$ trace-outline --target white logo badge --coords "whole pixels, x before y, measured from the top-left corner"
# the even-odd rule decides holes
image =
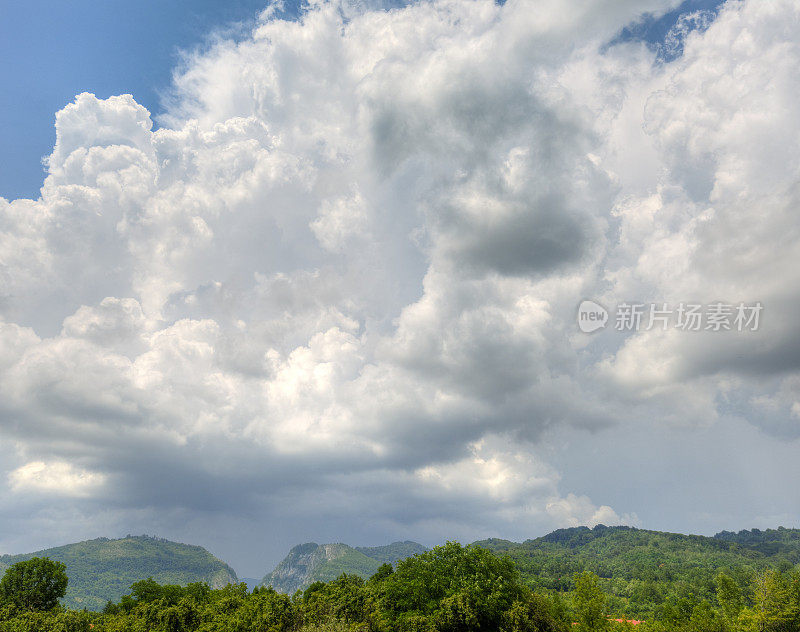
[[[585,333],[591,333],[606,326],[609,318],[608,312],[604,307],[593,301],[589,300],[585,300],[579,305],[578,312],[578,325],[581,331]]]

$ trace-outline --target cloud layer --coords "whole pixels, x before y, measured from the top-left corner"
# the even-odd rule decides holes
[[[298,21],[275,20],[267,11],[249,38],[220,42],[176,75],[174,96],[159,130],[130,94],[101,100],[83,93],[56,115],[57,138],[39,200],[0,200],[0,426],[6,482],[0,497],[16,516],[3,522],[6,548],[55,544],[29,535],[45,528],[64,539],[140,529],[208,542],[235,564],[272,562],[297,538],[380,541],[392,537],[531,537],[556,526],[639,521],[654,514],[645,502],[613,504],[581,490],[582,463],[564,462],[565,448],[580,453],[629,429],[685,429],[688,441],[715,441],[708,427],[756,427],[760,450],[800,435],[800,339],[794,326],[800,265],[798,208],[800,12],[792,1],[726,3],[713,21],[708,14],[682,18],[666,42],[684,53],[670,62],[640,42],[607,42],[644,11],[664,12],[671,2],[560,2],[439,0],[383,11],[334,2],[314,3]],[[758,332],[662,331],[579,333],[574,312],[584,297],[602,302],[763,302],[763,323]],[[769,515],[797,516],[788,504]]]

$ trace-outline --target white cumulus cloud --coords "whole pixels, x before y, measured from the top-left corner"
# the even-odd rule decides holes
[[[6,442],[8,488],[84,498],[84,504],[57,507],[77,533],[96,515],[104,526],[131,523],[167,534],[185,524],[194,533],[226,514],[240,527],[277,531],[262,560],[272,560],[301,533],[312,539],[475,536],[491,531],[525,538],[562,525],[641,522],[647,507],[614,506],[571,485],[551,463],[565,431],[589,444],[607,428],[649,423],[668,428],[706,428],[735,417],[790,440],[798,435],[797,224],[798,60],[797,3],[727,2],[716,17],[687,18],[677,26],[683,55],[667,62],[637,41],[607,45],[623,27],[646,11],[663,12],[677,2],[435,0],[383,12],[333,1],[312,3],[297,21],[277,20],[267,11],[251,34],[237,41],[223,40],[191,59],[175,80],[175,95],[155,130],[150,113],[127,94],[106,99],[83,93],[56,115],[57,138],[39,200],[0,201],[0,434]],[[763,301],[763,328],[746,334],[663,332],[580,334],[574,310],[587,297],[608,305],[623,301]],[[331,531],[304,532],[315,514]]]

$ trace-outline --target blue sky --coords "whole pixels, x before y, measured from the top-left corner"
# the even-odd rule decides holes
[[[181,51],[202,47],[212,33],[222,30],[229,33],[251,25],[265,5],[264,0],[171,0],[164,2],[149,0],[131,2],[120,0],[57,2],[50,0],[31,0],[23,3],[4,0],[0,3],[0,83],[3,87],[0,98],[0,195],[7,198],[37,197],[44,175],[40,159],[51,152],[55,138],[54,114],[81,92],[90,92],[101,98],[128,92],[157,117],[161,96],[170,89],[173,68],[181,63]],[[646,19],[622,32],[622,39],[639,38],[651,42],[659,42],[682,12],[716,7],[720,0],[688,0],[678,9],[658,19]],[[296,12],[297,1],[291,0],[284,5],[287,16]]]
[[[264,0],[169,0],[165,2],[142,0],[135,2],[120,0],[57,2],[50,0],[33,0],[22,2],[3,0],[0,5],[0,79],[4,87],[0,95],[0,195],[7,198],[36,197],[43,178],[40,158],[50,153],[55,139],[54,114],[81,92],[92,92],[101,98],[129,92],[155,115],[158,111],[160,95],[170,87],[172,69],[180,62],[180,51],[202,46],[212,32],[252,23],[265,5]]]

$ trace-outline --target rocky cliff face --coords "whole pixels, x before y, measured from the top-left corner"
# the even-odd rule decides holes
[[[225,568],[221,568],[206,576],[203,581],[207,583],[214,589],[219,589],[233,583],[237,583],[240,581],[233,570],[225,564]]]
[[[320,545],[316,543],[305,543],[292,548],[286,558],[280,562],[275,569],[261,580],[263,585],[270,585],[278,591],[291,594],[308,582],[311,573],[319,564],[319,555],[315,554]]]
[[[395,561],[427,549],[421,545],[411,542],[403,542],[381,547],[366,547],[357,549],[341,543],[319,545],[315,543],[306,543],[294,547],[283,561],[270,573],[263,578],[262,584],[266,586],[270,585],[280,592],[292,594],[299,589],[304,589],[315,581],[331,581],[343,573],[354,574],[367,578],[373,574],[382,563]]]
[[[328,563],[346,557],[350,552],[357,553],[347,545],[341,544],[328,544],[306,543],[294,547],[272,572],[265,576],[262,582],[263,586],[270,585],[280,592],[292,594],[297,590],[305,588],[319,577],[321,569]]]

